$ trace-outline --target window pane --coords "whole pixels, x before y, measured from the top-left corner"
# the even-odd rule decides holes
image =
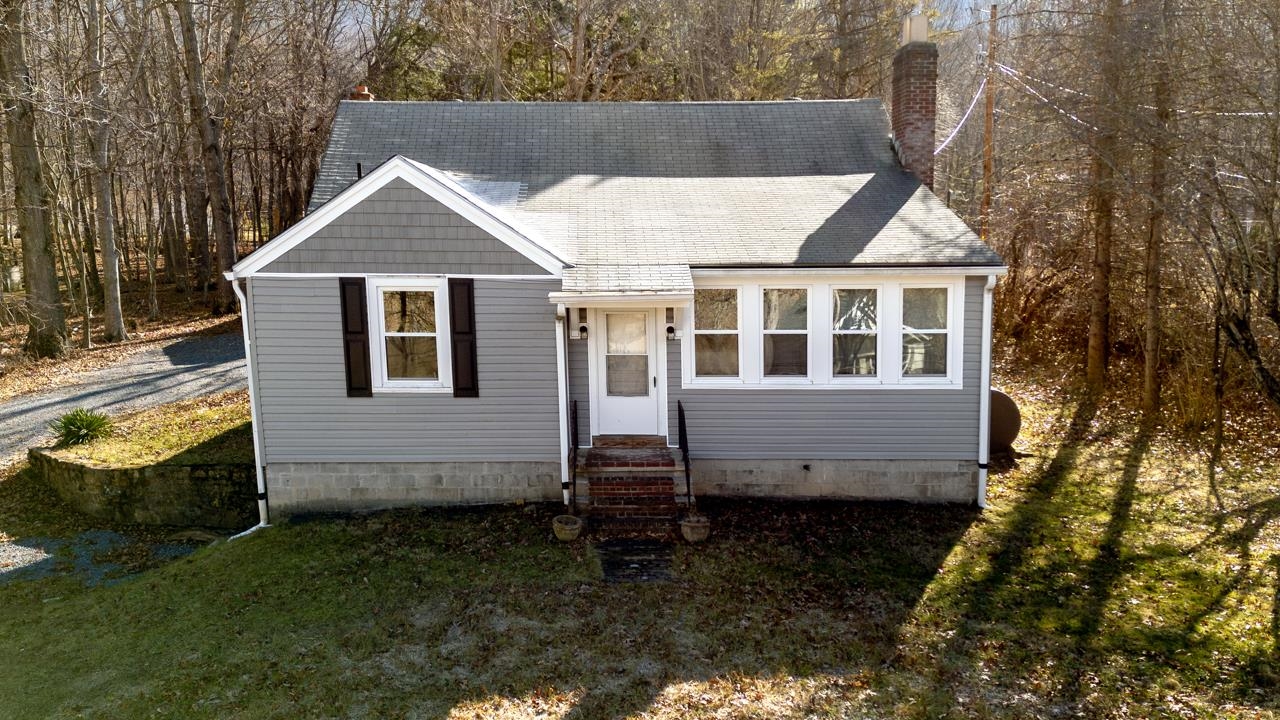
[[[767,330],[807,330],[807,291],[803,289],[767,289],[763,291],[764,309],[763,327]]]
[[[875,330],[877,314],[877,291],[873,289],[835,289],[833,293],[833,328],[837,330]]]
[[[438,379],[438,364],[436,339],[432,337],[387,337],[386,341],[387,379]]]
[[[738,335],[716,334],[714,335],[695,335],[695,375],[702,377],[714,376],[721,377],[737,377],[739,372]]]
[[[694,317],[696,329],[707,330],[737,330],[737,291],[732,289],[704,289],[695,291]]]
[[[434,291],[383,291],[385,330],[389,332],[436,332],[435,314]]]
[[[626,354],[630,355],[643,354],[647,355],[647,313],[607,313],[606,318],[606,354]]]
[[[947,372],[947,334],[906,334],[903,338],[902,365],[902,376],[945,376]]]
[[[906,329],[947,329],[946,309],[947,301],[947,288],[905,288],[903,292],[903,324]]]
[[[849,376],[875,376],[877,372],[877,359],[876,352],[877,336],[873,334],[848,334],[834,336],[833,351],[833,374]]]
[[[608,396],[648,396],[649,390],[648,355],[611,355],[606,357],[606,384]]]
[[[795,334],[786,335],[764,335],[764,375],[769,376],[807,376],[807,335]]]

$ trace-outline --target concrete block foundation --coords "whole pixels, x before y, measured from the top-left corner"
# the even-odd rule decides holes
[[[975,502],[977,498],[977,461],[911,460],[774,460],[706,459],[695,458],[692,462],[693,490],[695,496],[719,496],[797,498],[889,499],[922,502]]]
[[[313,463],[269,463],[265,469],[271,513],[285,515],[306,512],[348,511],[415,505],[496,504],[517,501],[547,501],[561,499],[559,462],[421,462],[351,463],[317,462]]]

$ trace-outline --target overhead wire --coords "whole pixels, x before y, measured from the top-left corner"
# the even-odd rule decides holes
[[[933,151],[935,156],[941,153],[951,142],[954,139],[970,116],[987,85],[987,79],[984,77],[967,109],[957,125],[943,142]]]

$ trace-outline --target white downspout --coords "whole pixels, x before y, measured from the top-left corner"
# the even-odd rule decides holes
[[[557,369],[561,476],[561,482],[564,505],[571,506],[570,489],[570,472],[568,456],[569,446],[567,370],[565,322],[566,318],[566,307],[562,304],[556,304],[555,329]]]
[[[261,424],[259,414],[259,405],[256,395],[252,347],[248,317],[248,301],[239,283],[231,272],[223,274],[231,284],[240,305],[245,352],[248,388],[251,407],[251,419],[255,469],[257,482],[259,519],[258,524],[232,537],[232,540],[245,536],[260,529],[269,527],[266,487],[262,461],[263,457],[261,437]]]
[[[992,332],[993,292],[997,279],[997,275],[988,275],[983,297],[980,396],[980,409],[978,443],[978,479],[977,500],[979,508],[987,508],[987,487],[989,452],[991,376],[991,354]]]

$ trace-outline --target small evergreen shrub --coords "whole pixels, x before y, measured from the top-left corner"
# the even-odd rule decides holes
[[[111,420],[107,415],[80,408],[67,412],[49,425],[58,438],[57,445],[62,446],[80,445],[95,440],[110,436],[113,431],[113,425]]]

